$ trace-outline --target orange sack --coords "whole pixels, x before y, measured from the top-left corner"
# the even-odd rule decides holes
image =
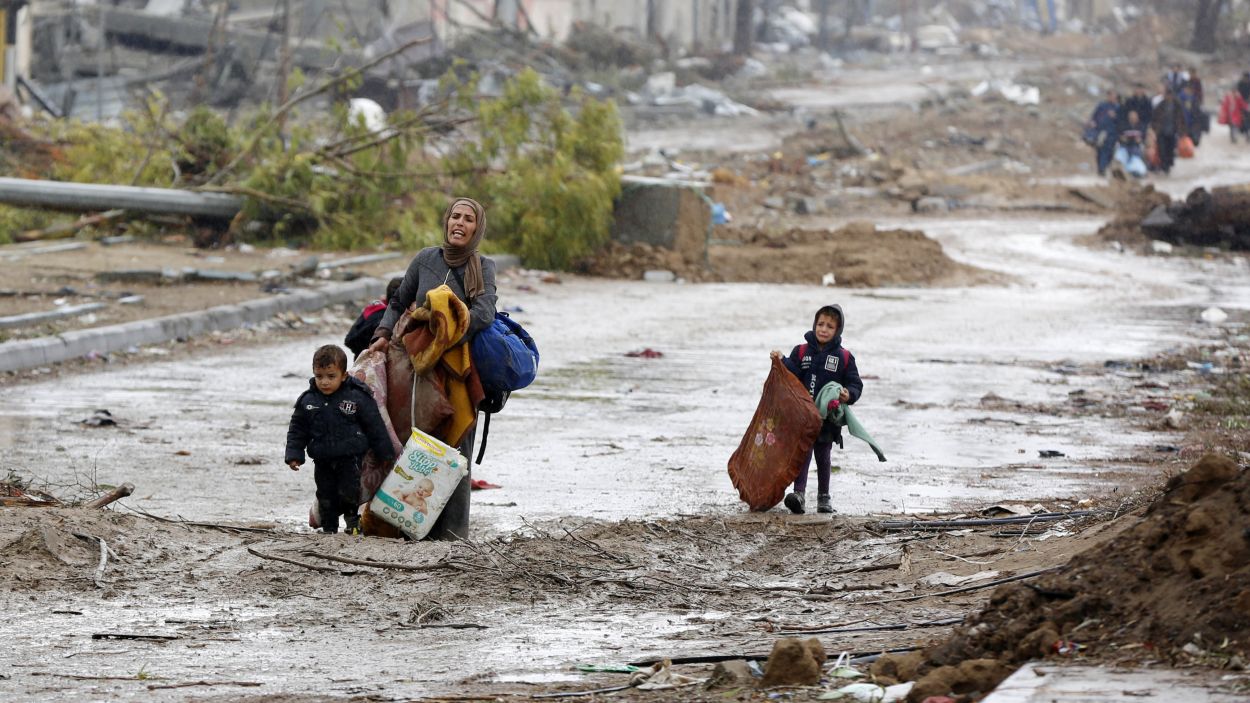
[[[777,359],[773,359],[771,371],[765,382],[757,409],[743,438],[728,463],[728,472],[743,501],[754,511],[766,511],[781,502],[788,487],[798,475],[820,431],[821,419],[811,396],[794,375]]]

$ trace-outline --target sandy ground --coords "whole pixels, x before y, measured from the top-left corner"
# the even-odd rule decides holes
[[[1148,373],[1116,365],[1208,338],[1197,312],[1214,304],[1242,317],[1250,306],[1245,270],[1234,261],[1141,257],[1078,245],[1102,220],[1089,217],[947,217],[877,223],[929,233],[952,259],[1000,275],[1003,284],[977,287],[838,289],[812,285],[662,284],[575,278],[544,284],[520,274],[501,280],[501,300],[537,339],[543,354],[540,378],[494,419],[486,461],[474,473],[504,487],[474,494],[472,541],[452,545],[313,535],[303,524],[312,493],[312,476],[282,467],[279,454],[292,401],[305,386],[312,349],[342,339],[338,331],[0,387],[0,466],[68,498],[90,485],[134,482],[137,492],[108,513],[0,508],[0,602],[9,616],[0,626],[0,695],[14,699],[281,700],[327,697],[391,700],[443,694],[518,695],[621,684],[620,675],[578,673],[575,663],[642,662],[664,656],[765,654],[778,633],[808,626],[900,628],[819,634],[829,650],[867,653],[928,642],[985,599],[987,592],[898,600],[946,590],[937,571],[989,581],[1053,566],[1121,529],[1122,522],[1067,522],[1051,532],[980,531],[940,536],[885,533],[872,526],[879,515],[976,510],[996,503],[1061,510],[1111,504],[1192,458],[1179,433],[1160,431],[1162,415],[1143,403],[1184,393],[1193,372]],[[856,412],[886,449],[887,464],[854,439],[835,457],[835,516],[746,513],[724,469],[754,409],[771,350],[798,343],[816,308],[830,301],[847,309],[846,344],[857,356],[866,387]],[[1218,171],[1204,153],[1172,177],[1180,189]],[[79,422],[99,407],[110,410],[119,425],[87,428]],[[415,570],[384,569],[327,560],[326,555],[406,565]],[[1229,153],[1218,166],[1250,171],[1250,150]],[[238,526],[227,530],[147,518],[137,511],[177,520]],[[97,580],[101,538],[115,553]],[[652,360],[624,356],[645,347],[664,353]]]

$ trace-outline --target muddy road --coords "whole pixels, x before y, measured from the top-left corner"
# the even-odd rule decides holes
[[[445,693],[519,693],[620,682],[571,671],[572,664],[638,661],[671,655],[761,653],[787,628],[857,623],[898,629],[821,635],[831,650],[872,651],[924,641],[973,608],[987,592],[908,602],[922,576],[1006,576],[1056,565],[1115,527],[1068,526],[1053,539],[973,533],[918,539],[866,530],[873,516],[973,509],[1002,503],[1062,509],[1155,482],[1166,467],[1155,447],[1179,442],[1179,436],[1145,428],[1150,379],[1119,364],[1206,338],[1198,312],[1211,305],[1244,312],[1250,305],[1244,262],[1137,256],[1078,244],[1102,223],[1094,218],[958,216],[877,223],[925,230],[956,260],[1003,275],[1003,285],[933,289],[858,289],[742,284],[664,284],[571,278],[549,285],[521,275],[500,280],[500,302],[532,332],[542,351],[541,376],[493,421],[486,461],[474,473],[503,487],[473,494],[472,542],[450,545],[315,535],[305,527],[313,477],[282,466],[281,453],[292,402],[306,386],[312,350],[341,334],[221,350],[187,359],[131,365],[0,388],[0,467],[68,496],[94,485],[133,482],[137,492],[109,512],[0,510],[0,602],[8,615],[0,626],[0,696],[16,699],[297,700],[319,696],[389,700]],[[866,389],[856,411],[890,458],[883,464],[853,438],[835,457],[834,516],[745,513],[724,468],[750,418],[768,367],[768,351],[796,345],[817,307],[832,301],[847,310],[846,345],[856,354]],[[1250,154],[1227,148],[1216,134],[1197,160],[1181,165],[1168,187],[1182,191],[1227,169],[1250,171]],[[80,421],[107,408],[118,425],[91,428]],[[407,569],[366,567],[325,557],[403,564]],[[137,511],[173,520],[236,526],[232,530],[154,520]],[[658,359],[625,356],[646,347],[663,353]],[[113,551],[101,576],[99,540]]]
[[[956,510],[1004,502],[1060,509],[1157,480],[1156,447],[1169,435],[1144,431],[1133,410],[1077,416],[1065,411],[1073,394],[1116,399],[1132,393],[1141,375],[1105,370],[1104,362],[1133,359],[1202,336],[1196,313],[1211,304],[1244,309],[1250,302],[1221,282],[1240,273],[1233,264],[1139,257],[1082,248],[1072,241],[1098,226],[1095,220],[947,220],[920,223],[958,260],[1008,274],[1012,284],[982,288],[861,290],[793,286],[648,284],[575,279],[522,291],[517,280],[502,286],[503,305],[514,306],[543,349],[542,374],[494,421],[486,461],[475,473],[504,487],[474,494],[473,545],[410,544],[313,535],[303,526],[313,487],[308,472],[291,473],[279,461],[290,404],[306,383],[308,356],[329,336],[79,375],[3,389],[4,466],[56,486],[133,481],[138,491],[109,517],[41,513],[37,525],[13,509],[6,512],[6,639],[4,692],[24,698],[184,698],[183,690],[148,687],[207,681],[212,695],[234,700],[254,689],[268,696],[304,693],[392,698],[452,691],[528,691],[592,685],[571,664],[710,653],[766,651],[774,636],[751,619],[792,623],[948,623],[976,603],[976,593],[958,601],[866,607],[853,594],[779,597],[773,589],[846,588],[828,574],[898,558],[908,539],[874,538],[857,527],[868,514]],[[839,516],[749,515],[736,499],[724,466],[752,412],[772,348],[793,344],[818,305],[836,300],[848,310],[847,345],[857,353],[867,389],[856,410],[890,456],[883,464],[854,439],[838,454],[833,489]],[[924,572],[1018,574],[1059,563],[1073,553],[1073,544],[990,541],[991,561],[953,558],[987,552],[986,538],[956,537],[926,545]],[[459,571],[369,573],[330,562],[327,574],[261,557],[247,549],[309,563],[308,551],[416,565],[452,559]],[[938,625],[917,631],[829,636],[827,647],[863,651],[909,645],[943,630]],[[232,534],[154,523],[131,508],[166,517],[277,529]],[[91,585],[98,549],[73,533],[106,539],[118,554],[101,590]],[[879,600],[914,590],[889,572],[880,582],[853,581]],[[79,424],[97,408],[108,408],[120,425],[94,428]],[[172,637],[168,641],[91,639],[118,632]],[[625,357],[644,347],[664,352],[656,360]],[[418,650],[417,667],[395,653]],[[1042,449],[1065,455],[1041,460]]]
[[[476,495],[473,526],[478,535],[509,530],[528,520],[578,516],[610,520],[741,511],[724,468],[751,414],[768,367],[767,351],[798,343],[816,306],[839,301],[848,312],[846,340],[867,380],[858,413],[891,459],[882,464],[857,440],[835,456],[841,467],[833,486],[840,512],[854,515],[945,510],[1009,500],[1028,503],[1098,494],[1110,483],[1137,485],[1136,456],[1159,438],[1129,431],[1117,418],[1016,417],[1002,409],[1009,401],[1029,407],[1064,403],[1074,391],[1106,394],[1135,380],[1103,372],[1103,362],[1137,358],[1201,334],[1196,314],[1209,305],[1245,307],[1247,300],[1225,299],[1222,281],[1238,274],[1233,264],[1136,257],[1082,248],[1071,241],[1097,228],[1095,220],[949,220],[907,223],[935,236],[955,259],[1010,275],[1012,283],[1003,287],[853,290],[798,286],[657,284],[576,279],[557,285],[501,284],[501,305],[523,309],[516,315],[538,339],[543,356],[539,381],[514,397],[493,423],[487,456],[475,474],[505,487]],[[341,340],[329,336],[175,362],[128,367],[0,391],[0,418],[7,426],[4,464],[53,485],[135,483],[134,508],[194,520],[274,521],[293,529],[304,523],[312,477],[284,469],[279,461],[291,404],[306,385],[311,349]],[[119,426],[95,428],[79,424],[97,408],[109,409]],[[646,348],[661,351],[661,359],[629,358],[625,353]],[[1065,457],[1040,461],[1041,450],[1059,450]],[[981,400],[992,393],[1005,401],[988,406]]]

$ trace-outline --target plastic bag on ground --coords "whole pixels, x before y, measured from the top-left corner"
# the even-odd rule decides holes
[[[737,449],[728,461],[728,470],[734,487],[738,489],[740,497],[754,511],[765,511],[778,504],[784,496],[786,489],[798,475],[820,431],[821,420],[811,396],[794,375],[787,370],[780,360],[773,358],[771,371],[765,382],[757,409]]]

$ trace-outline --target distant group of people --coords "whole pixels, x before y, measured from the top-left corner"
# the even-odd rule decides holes
[[[1146,86],[1137,85],[1130,96],[1122,98],[1116,90],[1109,90],[1105,99],[1096,106],[1087,124],[1082,138],[1096,150],[1096,162],[1099,175],[1105,175],[1113,163],[1119,163],[1125,172],[1140,179],[1152,171],[1169,174],[1177,156],[1192,157],[1204,133],[1209,131],[1209,115],[1204,109],[1204,94],[1203,83],[1195,68],[1186,69],[1175,64],[1163,74],[1158,94],[1148,96]],[[1245,78],[1247,96],[1242,102],[1250,101],[1250,73]],[[1242,120],[1242,124],[1250,124],[1250,120]]]

